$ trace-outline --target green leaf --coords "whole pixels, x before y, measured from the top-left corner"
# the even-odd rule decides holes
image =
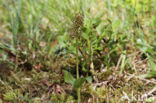
[[[123,71],[126,63],[126,55],[124,54],[122,54],[122,60],[120,68],[120,73],[121,75]]]
[[[89,39],[89,37],[87,33],[83,33],[82,37],[87,40]]]
[[[98,25],[99,26],[95,29],[97,29],[97,33],[100,34],[102,34],[103,33],[105,29],[104,28],[104,24],[100,23],[102,24]]]
[[[73,87],[75,80],[75,79],[70,72],[64,70],[63,73],[64,71],[64,78],[65,82],[71,84]]]
[[[89,76],[89,77],[84,78],[87,80],[87,82],[91,83],[92,81],[92,77]]]
[[[85,81],[85,78],[78,78],[80,79],[76,79],[73,86],[75,88],[81,88],[81,87]]]
[[[114,32],[117,28],[119,28],[119,27],[121,23],[121,21],[120,20],[116,20],[112,22],[112,27]]]

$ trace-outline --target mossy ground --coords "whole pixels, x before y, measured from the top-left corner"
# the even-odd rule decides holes
[[[156,35],[155,37],[156,31],[156,0],[90,0],[43,0],[20,0],[0,0],[0,79],[0,103],[77,103],[77,90],[75,89],[69,84],[65,82],[63,69],[69,72],[76,78],[76,67],[77,61],[79,66],[80,77],[90,76],[92,79],[92,83],[85,82],[81,88],[81,102],[84,103],[156,103],[156,79],[155,81],[156,74]],[[75,37],[76,32],[75,29],[75,25],[80,25],[80,30],[78,37],[78,43]],[[79,45],[78,50],[78,61],[76,59],[76,50],[77,44]],[[81,21],[75,19],[80,12]]]

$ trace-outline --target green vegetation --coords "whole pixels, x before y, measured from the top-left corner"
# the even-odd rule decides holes
[[[141,102],[153,103],[156,102],[156,79],[156,5],[156,0],[0,0],[0,103],[76,103],[119,103],[132,102],[136,103]]]

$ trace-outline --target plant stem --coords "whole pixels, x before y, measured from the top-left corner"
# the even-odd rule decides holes
[[[76,69],[77,79],[79,79],[79,69],[78,64],[79,66],[78,53],[79,48],[78,45],[78,39],[76,37]]]
[[[76,38],[76,69],[77,79],[79,79],[79,67],[77,66],[79,66],[78,53],[79,48],[78,43],[78,38]],[[80,95],[81,97],[80,92],[80,88],[78,88],[77,91],[78,103],[80,103],[81,99],[81,98]]]
[[[88,40],[88,46],[89,50],[88,55],[88,60],[87,73],[87,77],[89,72],[89,71],[92,59],[91,61],[92,54],[91,49],[91,42],[92,41]]]
[[[82,102],[81,101],[81,99],[80,88],[78,88],[77,91],[78,103]]]

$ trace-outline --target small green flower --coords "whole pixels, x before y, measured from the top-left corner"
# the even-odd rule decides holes
[[[77,13],[74,20],[73,24],[74,28],[74,32],[76,37],[80,37],[81,35],[82,28],[83,26],[83,20],[84,22],[83,15],[81,13]]]

